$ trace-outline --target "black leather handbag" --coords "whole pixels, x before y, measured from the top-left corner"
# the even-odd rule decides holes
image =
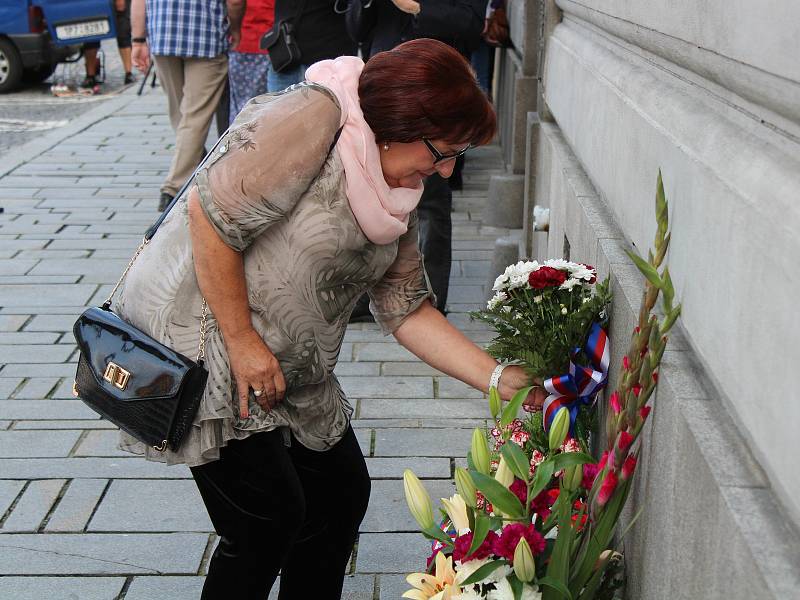
[[[169,348],[122,319],[111,310],[112,299],[136,259],[152,238],[170,211],[193,181],[192,175],[161,216],[147,231],[142,242],[107,299],[101,306],[87,309],[76,321],[73,330],[80,354],[72,393],[102,416],[139,440],[162,452],[168,448],[177,450],[194,419],[204,392],[208,373],[203,364],[207,314],[207,303],[202,299],[198,356],[193,360]],[[207,157],[212,153],[224,138],[224,133]],[[204,166],[205,159],[195,172]]]
[[[296,38],[296,33],[306,2],[302,0],[294,17],[290,17],[276,22],[271,30],[267,31],[262,37],[260,43],[260,49],[268,51],[271,65],[276,72],[282,72],[302,64],[302,54]]]

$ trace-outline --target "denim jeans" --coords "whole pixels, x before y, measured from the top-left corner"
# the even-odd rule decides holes
[[[221,459],[190,469],[220,540],[210,562],[201,600],[266,600],[280,570],[279,600],[340,600],[346,566],[351,555],[360,524],[366,511],[370,492],[370,479],[363,456],[353,430],[349,428],[343,439],[331,449],[319,452],[307,449],[291,436],[291,446],[286,447],[281,429],[254,434],[242,440],[233,440],[221,449]]]
[[[281,91],[292,85],[296,84],[304,80],[304,74],[309,65],[300,65],[292,69],[281,72],[276,72],[270,63],[267,78],[267,86],[269,92]]]

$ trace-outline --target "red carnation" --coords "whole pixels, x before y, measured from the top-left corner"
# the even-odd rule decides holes
[[[547,519],[551,512],[551,508],[557,499],[560,492],[559,488],[552,488],[552,489],[541,491],[531,502],[531,509],[543,520]]]
[[[505,526],[500,537],[495,540],[493,547],[494,554],[513,562],[515,549],[521,538],[525,538],[529,545],[534,556],[539,554],[544,551],[546,544],[544,537],[535,529],[533,524],[526,526],[521,523],[512,523]]]
[[[492,553],[492,550],[496,543],[498,538],[497,534],[492,531],[489,531],[480,546],[471,554],[467,556],[466,553],[468,552],[473,540],[473,533],[471,532],[457,537],[454,543],[453,560],[464,562],[472,560],[488,558]]]
[[[587,463],[583,465],[583,477],[581,485],[585,490],[591,490],[598,473],[599,473],[602,468],[599,464],[593,464]]]
[[[542,289],[548,287],[552,287],[559,286],[565,282],[567,277],[565,272],[559,270],[551,267],[544,266],[535,271],[531,272],[529,276],[528,282],[531,288],[536,289]]]
[[[514,494],[515,494],[522,504],[525,505],[527,498],[527,485],[521,480],[516,478],[509,488],[509,490]]]

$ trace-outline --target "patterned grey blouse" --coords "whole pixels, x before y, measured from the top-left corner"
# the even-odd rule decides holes
[[[213,314],[208,321],[205,354],[209,377],[198,414],[179,451],[160,453],[122,432],[120,447],[151,459],[194,466],[218,459],[219,449],[229,441],[286,425],[303,445],[315,450],[327,450],[343,437],[353,411],[333,373],[351,311],[360,295],[368,290],[373,313],[385,334],[392,332],[432,294],[418,247],[416,214],[411,215],[408,232],[391,244],[379,246],[368,241],[356,222],[345,193],[345,173],[335,147],[329,152],[341,118],[335,95],[321,85],[301,84],[283,92],[258,96],[249,102],[194,179],[205,213],[224,243],[243,254],[253,326],[278,359],[287,383],[286,399],[270,412],[263,411],[251,398],[249,418],[241,419],[224,343]],[[192,358],[197,354],[202,299],[194,269],[185,196],[176,205],[126,277],[116,308],[121,316],[165,344]]]

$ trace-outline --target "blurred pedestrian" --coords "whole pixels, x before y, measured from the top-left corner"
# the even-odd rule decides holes
[[[274,0],[247,0],[246,9],[241,28],[241,40],[237,48],[229,52],[229,83],[230,97],[229,106],[231,123],[249,99],[268,91],[267,81],[270,61],[267,51],[260,48],[260,40],[264,33],[273,27],[275,4]]]
[[[133,64],[146,73],[152,53],[162,87],[167,95],[170,120],[176,135],[175,149],[168,174],[160,189],[159,210],[166,208],[204,155],[204,143],[226,82],[228,71],[228,48],[236,49],[240,41],[242,21],[246,0],[132,0],[131,17],[133,36]]]
[[[131,46],[131,25],[130,14],[131,0],[114,0],[116,37],[118,50],[124,69],[124,83],[129,84],[134,82],[132,71]],[[94,89],[99,83],[97,79],[99,71],[98,51],[100,47],[100,41],[84,43],[83,48],[86,77],[79,87],[90,89]]]
[[[346,7],[346,0],[275,0],[275,24],[288,20],[292,23],[295,38],[300,51],[299,60],[280,70],[271,60],[268,78],[268,88],[270,92],[279,91],[302,81],[307,67],[318,61],[346,55],[354,56],[358,54],[358,46],[348,34],[345,22],[345,10],[338,7],[342,4]]]
[[[486,14],[487,0],[427,0],[423,3],[412,0],[350,0],[346,20],[349,35],[357,42],[369,44],[370,56],[393,48],[404,41],[417,38],[432,38],[446,43],[457,50],[468,59],[480,41]],[[425,258],[425,266],[437,299],[437,308],[445,315],[448,296],[452,254],[451,242],[452,232],[451,212],[452,208],[452,189],[460,189],[463,159],[458,159],[452,171],[453,186],[438,171],[425,180],[425,189],[418,208],[421,250]],[[367,299],[363,297],[352,315],[352,321],[371,320]]]

